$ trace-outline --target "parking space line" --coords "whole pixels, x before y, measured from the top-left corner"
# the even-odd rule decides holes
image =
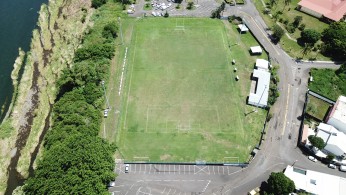
[[[137,169],[136,168],[136,164],[134,164],[135,166],[134,173],[136,173]]]

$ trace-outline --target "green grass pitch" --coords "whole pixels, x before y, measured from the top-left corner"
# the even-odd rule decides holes
[[[246,161],[252,148],[257,144],[264,118],[264,111],[260,111],[251,116],[245,116],[246,112],[251,109],[246,104],[246,97],[249,93],[250,81],[248,68],[238,66],[238,73],[233,73],[232,56],[228,43],[231,39],[223,23],[219,20],[183,18],[152,18],[137,21],[133,31],[129,52],[125,86],[123,96],[123,108],[121,112],[120,127],[118,135],[118,146],[125,160],[131,161],[141,157],[148,157],[149,161],[183,162],[193,162],[199,159],[211,162],[220,162],[227,161],[225,157],[238,157],[240,161]],[[241,82],[235,81],[235,74],[239,74]],[[241,55],[247,55],[246,51],[240,50]]]

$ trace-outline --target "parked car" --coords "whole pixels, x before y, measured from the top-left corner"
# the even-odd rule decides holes
[[[308,159],[314,162],[317,162],[317,159],[316,158],[312,156],[308,156]]]
[[[115,186],[115,182],[113,181],[111,181],[108,185],[108,187],[114,187]]]
[[[129,171],[129,164],[126,164],[125,167],[125,173],[128,173]]]
[[[332,169],[336,169],[336,165],[332,164],[329,164],[328,167]]]
[[[110,110],[106,109],[104,111],[104,117],[107,117],[108,115],[108,111]]]
[[[345,165],[341,165],[339,169],[340,169],[340,171],[346,172],[346,166]]]

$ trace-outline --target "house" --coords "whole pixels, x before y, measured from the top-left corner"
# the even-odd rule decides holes
[[[267,105],[269,94],[270,74],[270,73],[264,70],[258,69],[254,69],[254,71],[252,77],[255,79],[256,83],[255,87],[250,91],[250,94],[248,100],[248,104],[253,105],[259,107],[263,107],[263,108],[267,107]]]
[[[326,151],[323,153],[331,153],[337,156],[346,156],[346,134],[337,130],[337,129],[330,125],[321,122],[317,128],[317,132],[316,136],[320,137],[325,141],[326,145],[322,151]]]
[[[330,113],[328,114],[327,119],[327,124],[334,126],[335,128],[344,133],[346,133],[346,97],[344,96],[340,96],[334,106]]]
[[[267,60],[261,59],[256,59],[256,63],[255,65],[258,70],[270,71],[269,70],[269,62]]]
[[[346,10],[346,1],[344,0],[301,0],[298,4],[301,11],[318,18],[326,18],[332,21],[340,21],[340,20],[345,18]]]
[[[296,167],[291,166],[287,166],[284,172],[284,174],[294,182],[297,191],[304,191],[310,194],[327,195],[333,194],[334,195],[346,195],[346,178],[344,178],[332,175],[314,171],[304,169]]]
[[[252,46],[254,47],[250,47],[250,50],[252,54],[262,54],[262,48],[259,46]]]
[[[241,33],[249,31],[249,30],[245,24],[239,24],[238,27]]]

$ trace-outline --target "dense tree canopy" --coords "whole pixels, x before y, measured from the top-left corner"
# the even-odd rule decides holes
[[[301,32],[301,41],[305,43],[314,45],[320,38],[321,34],[315,30],[313,29],[305,29],[305,30]]]
[[[325,147],[325,143],[323,139],[321,137],[310,135],[308,138],[308,139],[312,145],[313,146],[319,149],[320,150],[324,148]]]
[[[324,53],[330,56],[335,59],[340,60],[346,60],[346,23],[342,21],[343,22],[335,22],[331,24],[328,28],[323,31],[322,36],[322,40],[324,43]]]
[[[110,181],[115,179],[113,155],[115,151],[115,146],[108,143],[98,136],[102,116],[100,109],[102,104],[104,104],[103,91],[100,81],[108,78],[108,72],[110,60],[114,54],[114,47],[117,28],[110,22],[97,22],[93,25],[98,29],[92,29],[90,34],[86,35],[85,40],[93,40],[91,41],[85,41],[81,48],[76,51],[74,62],[69,68],[65,70],[57,82],[58,96],[53,107],[52,116],[52,125],[45,137],[42,159],[38,161],[34,176],[27,180],[23,188],[25,194],[109,194],[106,186]],[[105,39],[101,34],[106,31],[109,37]],[[105,20],[113,20],[114,17],[104,17]],[[116,10],[109,11],[105,9],[106,13],[114,13]],[[101,8],[108,6],[112,7],[110,2]],[[103,0],[93,1],[94,2],[103,2]],[[105,14],[100,11],[99,14]]]
[[[295,185],[293,181],[282,173],[283,172],[277,172],[279,173],[272,172],[267,182],[268,184],[268,192],[277,195],[286,195],[294,191],[295,189]]]

